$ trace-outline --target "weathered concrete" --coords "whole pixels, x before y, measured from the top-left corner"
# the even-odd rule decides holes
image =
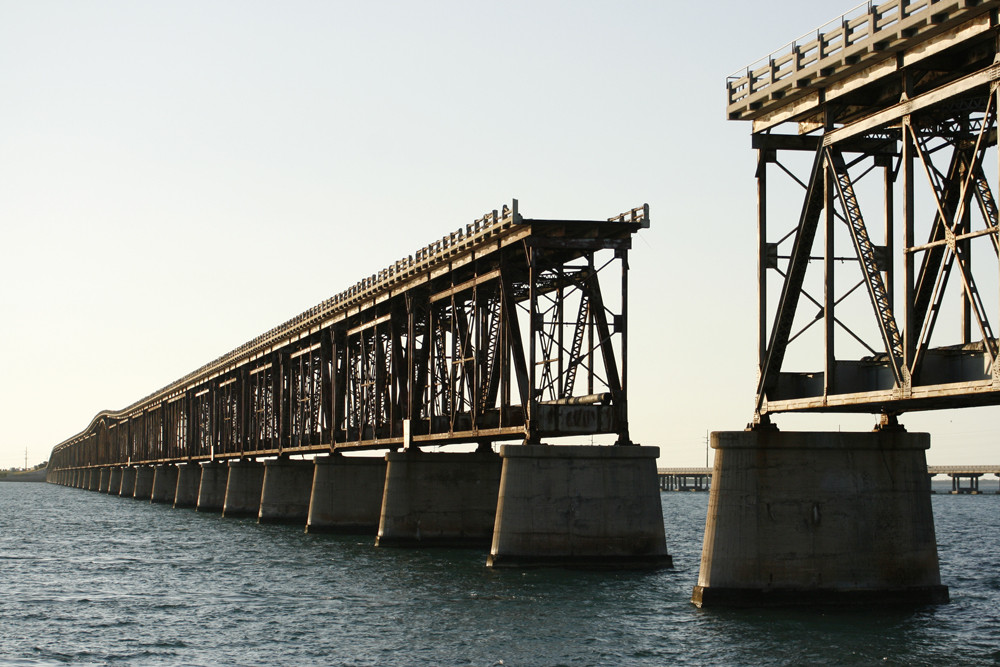
[[[196,509],[200,512],[204,511],[221,512],[224,508],[229,470],[228,464],[224,462],[204,462],[200,464],[201,471]]]
[[[307,523],[314,468],[312,460],[277,459],[264,461],[264,475],[260,499],[258,517],[259,523],[288,523],[304,525]]]
[[[98,491],[100,484],[100,477],[101,469],[97,468],[90,468],[89,471],[89,475],[87,485],[87,490]]]
[[[153,467],[148,465],[141,465],[136,467],[133,498],[141,500],[147,500],[151,498],[155,471]]]
[[[197,505],[201,475],[201,467],[195,463],[182,463],[177,465],[177,479],[174,497],[173,507],[178,508],[183,508],[194,507]]]
[[[120,494],[122,475],[122,466],[115,466],[110,469],[110,473],[108,487],[106,492],[109,494],[118,495]]]
[[[411,450],[403,452],[391,452],[386,455],[387,465],[385,488],[376,545],[381,546],[428,546],[487,547],[492,537],[502,465],[500,457],[492,452],[462,453],[427,453]]]
[[[314,459],[315,466],[306,532],[335,532],[377,535],[383,499],[387,464],[384,457],[348,457],[336,455]]]
[[[108,491],[110,479],[110,469],[106,467],[102,467],[99,474],[98,491],[103,493],[107,493]]]
[[[264,473],[264,464],[253,460],[242,461],[232,460],[228,463],[229,471],[224,504],[222,513],[224,517],[258,516],[260,504]]]
[[[134,466],[124,466],[122,469],[122,474],[121,483],[119,491],[119,495],[123,497],[133,497],[135,489],[136,469]]]
[[[712,433],[716,454],[699,578],[691,600],[699,606],[742,606],[862,603],[947,603],[947,587],[941,586],[925,454],[931,440],[927,433],[907,433],[901,429],[867,433],[750,431]]]
[[[154,476],[151,495],[151,502],[158,503],[173,503],[176,490],[178,473],[176,465],[172,464],[157,464],[154,469]]]
[[[488,566],[494,567],[520,567],[546,565],[620,568],[670,567],[673,561],[667,551],[656,464],[658,447],[612,446],[505,445],[500,448],[503,466],[496,520]]]

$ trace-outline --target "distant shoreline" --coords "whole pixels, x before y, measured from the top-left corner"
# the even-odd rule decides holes
[[[5,474],[0,473],[0,482],[46,482],[47,469],[42,469],[26,472],[9,472]]]

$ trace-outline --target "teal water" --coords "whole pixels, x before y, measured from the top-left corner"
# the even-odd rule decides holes
[[[932,497],[944,583],[950,587],[951,605],[906,609],[700,611],[688,602],[696,580],[708,494],[664,493],[662,497],[669,550],[674,557],[675,569],[646,573],[604,573],[555,570],[495,571],[486,568],[484,551],[375,549],[372,537],[309,535],[294,527],[264,525],[47,484],[0,484],[0,665],[14,665],[943,665],[1000,665],[1000,495]]]

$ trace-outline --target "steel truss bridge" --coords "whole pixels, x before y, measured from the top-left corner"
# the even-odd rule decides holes
[[[759,365],[754,424],[768,424],[770,413],[786,411],[846,411],[880,413],[890,422],[903,411],[1000,404],[997,322],[1000,312],[997,176],[997,90],[1000,77],[997,0],[892,0],[877,4],[869,2],[729,78],[727,117],[752,122],[752,145],[757,150]],[[799,198],[797,208],[789,212],[775,209]]]
[[[543,220],[522,218],[516,200],[367,278],[345,291],[122,410],[100,412],[83,431],[53,448],[50,470],[120,464],[160,463],[470,443],[488,446],[494,441],[522,439],[529,444],[554,436],[616,434],[618,444],[629,444],[627,401],[627,350],[628,256],[632,235],[650,224],[646,205],[606,220]]]

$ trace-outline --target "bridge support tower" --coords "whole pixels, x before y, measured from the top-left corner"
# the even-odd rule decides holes
[[[122,467],[122,475],[121,484],[119,490],[119,495],[123,497],[134,497],[136,474],[136,466],[127,465]]]
[[[312,461],[295,460],[281,458],[264,462],[264,474],[259,505],[258,523],[295,523],[302,525],[307,522],[312,482],[315,467]]]
[[[387,464],[384,457],[345,457],[340,454],[316,459],[306,528],[306,532],[331,532],[377,534],[384,492]]]
[[[671,556],[667,553],[656,467],[658,448],[634,446],[596,447],[592,446],[505,445],[501,449],[503,468],[495,526],[488,565],[492,567],[518,567],[546,565],[601,567],[668,567],[672,565]]]
[[[134,498],[141,500],[149,500],[152,495],[152,490],[155,474],[154,466],[142,465],[135,468]]]
[[[114,466],[110,468],[109,477],[109,482],[106,491],[108,494],[119,495],[121,486],[122,470],[122,466]]]
[[[177,465],[177,480],[173,507],[178,508],[185,508],[196,507],[197,503],[201,476],[201,467],[195,463],[182,463]]]
[[[699,606],[763,606],[768,605],[898,603],[921,604],[948,602],[948,589],[941,585],[925,453],[931,440],[927,433],[907,433],[899,428],[869,433],[815,432],[782,432],[772,429],[712,433],[716,456],[699,578],[691,600]]]
[[[177,483],[178,473],[177,467],[173,464],[160,464],[155,466],[152,490],[150,500],[155,503],[167,503],[172,504],[174,501]]]
[[[259,513],[264,476],[264,464],[253,460],[231,460],[228,465],[229,471],[225,495],[225,500],[222,512],[224,517],[257,517]]]
[[[200,464],[201,471],[196,509],[200,511],[222,512],[225,504],[229,467],[225,462],[204,462]]]
[[[501,458],[491,451],[468,453],[426,452],[409,450],[388,453],[386,478],[377,540],[377,546],[407,546],[487,547],[490,543],[495,519],[501,471]]]

